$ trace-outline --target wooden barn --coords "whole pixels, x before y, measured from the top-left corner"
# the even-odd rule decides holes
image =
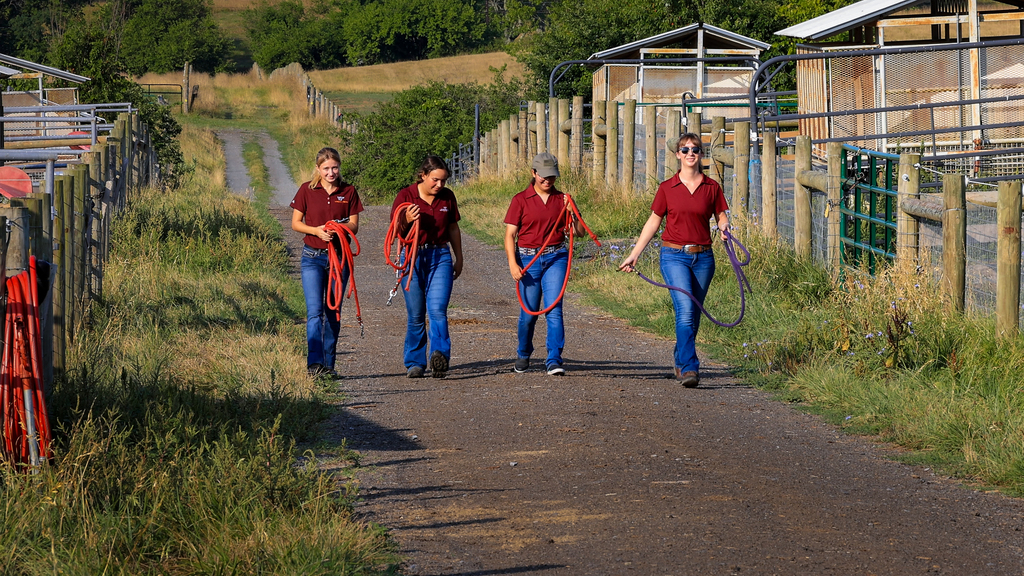
[[[884,108],[1024,95],[1024,45],[829,58],[798,61],[797,84],[800,113],[833,112],[875,108]],[[1024,32],[1024,0],[1001,2],[981,0],[864,0],[775,33],[799,39],[798,53],[819,53],[897,47],[928,47],[1020,37]],[[801,120],[800,132],[816,139],[873,136],[852,142],[856,145],[889,152],[907,148],[922,149],[926,154],[989,147],[1012,147],[1024,144],[1024,107],[1020,101],[1004,101],[879,112]],[[965,130],[924,134],[920,133],[961,127]],[[1002,127],[981,129],[981,125]]]
[[[607,61],[593,74],[593,100],[625,102],[630,99],[642,103],[680,104],[685,94],[688,98],[705,98],[737,96],[739,102],[747,101],[751,76],[759,63],[760,55],[771,45],[707,24],[692,24],[687,26],[595,53],[589,59]],[[666,58],[722,58],[722,63],[696,61],[689,63],[674,63],[658,62]],[[723,114],[741,116],[747,113],[743,107],[736,107],[731,114],[728,108],[723,109]],[[606,62],[610,60],[623,60],[622,63]]]

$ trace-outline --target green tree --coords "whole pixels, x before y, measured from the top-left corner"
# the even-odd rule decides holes
[[[457,150],[459,143],[470,142],[473,136],[475,104],[481,104],[481,130],[495,127],[499,120],[518,110],[522,88],[518,82],[504,82],[499,71],[493,84],[487,86],[434,82],[398,93],[393,101],[379,104],[374,112],[357,119],[359,130],[349,137],[342,169],[345,176],[373,196],[390,200],[400,188],[411,183],[416,170],[428,153],[444,157]]]
[[[383,0],[356,7],[345,20],[345,32],[349,64],[364,65],[451,55],[483,45],[486,35],[486,25],[477,15],[472,5],[462,0]]]
[[[79,98],[82,103],[130,102],[139,110],[141,119],[149,126],[153,144],[162,165],[166,167],[181,166],[182,158],[177,137],[182,129],[170,112],[168,107],[158,105],[146,97],[141,87],[126,76],[120,54],[119,42],[121,28],[115,24],[119,20],[108,12],[106,19],[100,18],[90,23],[79,15],[72,14],[61,26],[61,35],[55,38],[47,56],[47,64],[90,78],[90,80],[79,87]]]
[[[212,18],[212,12],[207,0],[137,0],[124,27],[121,47],[125,70],[132,74],[139,75],[149,72],[161,73],[181,68],[185,62],[191,62],[196,71],[211,72],[225,71],[230,66],[227,59],[228,42]]]
[[[247,36],[253,49],[253,58],[261,67],[270,70],[296,62],[308,69],[318,69],[338,67],[345,63],[346,50],[344,31],[344,19],[350,2],[320,0],[308,8],[296,0],[285,0],[272,6],[264,1],[245,11]]]
[[[547,97],[549,75],[557,64],[564,61],[587,59],[591,54],[663,32],[697,21],[699,15],[693,3],[688,2],[648,0],[583,0],[579,2],[562,2],[552,8],[544,29],[520,39],[511,45],[508,51],[527,67],[531,74],[534,95]],[[591,94],[593,71],[577,66],[570,69],[556,87],[556,93],[562,97],[578,94]]]

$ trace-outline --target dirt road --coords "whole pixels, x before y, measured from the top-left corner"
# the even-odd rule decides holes
[[[685,390],[670,379],[672,342],[645,334],[570,297],[566,304],[566,377],[549,377],[538,367],[525,374],[513,374],[517,305],[502,251],[465,238],[466,270],[456,283],[450,315],[453,340],[452,370],[446,379],[406,379],[401,357],[406,317],[401,296],[388,308],[383,303],[395,280],[380,251],[387,222],[386,207],[371,207],[362,215],[356,277],[367,332],[360,339],[351,301],[345,303],[339,371],[347,377],[339,384],[350,398],[329,423],[332,438],[344,438],[365,456],[358,512],[363,518],[389,527],[409,558],[406,574],[454,575],[543,574],[557,575],[820,574],[1021,574],[1024,569],[1024,502],[968,489],[925,468],[902,465],[886,459],[886,449],[862,438],[845,436],[813,416],[795,411],[734,379],[725,366],[704,358],[701,388]],[[543,359],[543,320],[536,341]],[[289,210],[273,211],[286,222]],[[289,232],[290,245],[300,241]]]

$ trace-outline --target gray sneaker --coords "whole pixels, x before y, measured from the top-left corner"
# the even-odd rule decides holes
[[[419,366],[413,366],[408,369],[407,374],[407,378],[423,378],[424,374],[424,368]]]
[[[552,376],[560,376],[564,375],[566,371],[561,365],[557,364],[549,364],[547,367],[547,375]]]
[[[526,372],[529,368],[530,364],[530,358],[517,358],[515,362],[514,369],[515,373],[522,373]]]

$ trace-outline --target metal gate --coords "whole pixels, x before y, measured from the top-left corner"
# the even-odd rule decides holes
[[[892,263],[896,255],[897,226],[896,221],[899,155],[880,152],[844,145],[842,162],[843,198],[839,208],[842,216],[840,220],[841,266],[848,267],[865,268],[873,276],[879,268]]]

